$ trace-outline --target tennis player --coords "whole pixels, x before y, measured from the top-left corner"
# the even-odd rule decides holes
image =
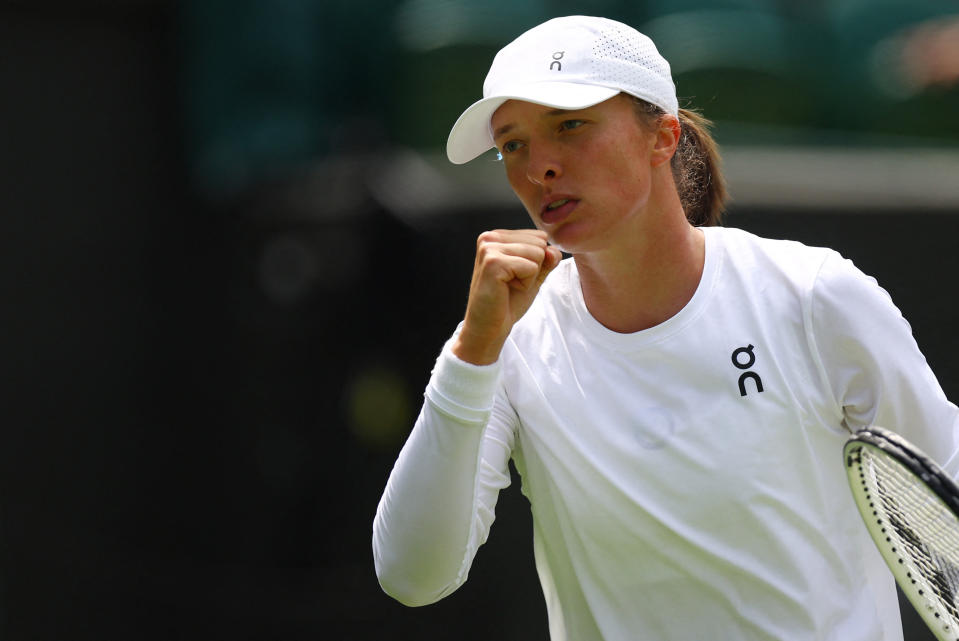
[[[449,134],[448,155],[453,163],[464,163],[495,147],[501,153],[507,179],[536,229],[490,231],[480,235],[465,316],[438,356],[417,422],[390,475],[373,524],[373,552],[379,580],[386,592],[411,607],[435,602],[463,585],[477,550],[487,540],[499,491],[510,483],[508,461],[514,461],[533,512],[535,562],[545,596],[552,641],[733,640],[877,641],[903,638],[894,583],[853,505],[841,459],[842,444],[852,431],[874,424],[895,428],[955,474],[959,467],[959,411],[945,396],[898,309],[876,282],[832,250],[759,237],[719,225],[725,193],[715,148],[703,119],[679,107],[668,64],[647,37],[624,24],[601,18],[574,16],[550,20],[521,35],[495,56],[480,99],[463,113]]]

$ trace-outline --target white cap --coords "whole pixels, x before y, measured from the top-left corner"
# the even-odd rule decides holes
[[[661,56],[650,38],[623,23],[600,17],[570,16],[552,19],[527,31],[497,53],[484,83],[483,98],[466,109],[453,126],[447,144],[447,155],[455,165],[468,162],[494,146],[490,120],[497,108],[511,98],[561,109],[580,109],[592,106],[625,92],[660,107],[667,113],[678,115],[678,101],[668,62]]]

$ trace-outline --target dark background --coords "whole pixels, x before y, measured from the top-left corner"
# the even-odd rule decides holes
[[[0,284],[3,432],[0,454],[0,639],[546,639],[545,610],[533,568],[528,506],[515,485],[503,494],[490,541],[479,553],[467,586],[437,605],[411,611],[379,591],[369,549],[373,512],[394,459],[416,414],[433,359],[463,312],[476,233],[492,226],[526,225],[522,211],[482,183],[463,188],[473,169],[444,167],[436,158],[452,120],[478,93],[492,51],[550,14],[607,14],[668,35],[679,11],[736,11],[756,19],[751,34],[769,33],[778,56],[712,51],[711,65],[681,58],[694,47],[674,45],[678,80],[718,122],[717,136],[734,151],[744,143],[810,149],[901,150],[903,167],[917,147],[952,155],[959,144],[959,92],[947,82],[911,93],[868,86],[862,69],[876,43],[910,25],[945,13],[949,3],[912,3],[880,25],[861,18],[855,2],[671,2],[528,3],[412,2],[97,1],[0,3]],[[926,192],[918,204],[863,191],[860,198],[760,201],[730,180],[735,201],[726,223],[768,235],[835,247],[880,281],[901,308],[949,397],[959,397],[954,274],[959,273],[957,177],[948,173],[940,195]],[[717,40],[691,20],[679,31],[703,44]],[[906,611],[908,639],[928,638]],[[862,178],[850,162],[849,189]]]

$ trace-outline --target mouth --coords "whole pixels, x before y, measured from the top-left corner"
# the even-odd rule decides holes
[[[575,199],[567,197],[562,197],[546,202],[541,211],[541,220],[547,224],[554,224],[566,218],[576,207],[579,201]]]

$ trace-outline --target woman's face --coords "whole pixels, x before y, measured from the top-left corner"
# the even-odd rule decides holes
[[[559,110],[531,103],[512,100],[505,103],[494,113],[491,122],[495,143],[503,157],[509,182],[537,227],[547,232],[551,242],[565,251],[576,254],[601,250],[625,234],[642,230],[642,213],[650,197],[652,165],[661,161],[655,152],[656,134],[642,128],[631,98],[622,94],[595,106],[575,111]]]

